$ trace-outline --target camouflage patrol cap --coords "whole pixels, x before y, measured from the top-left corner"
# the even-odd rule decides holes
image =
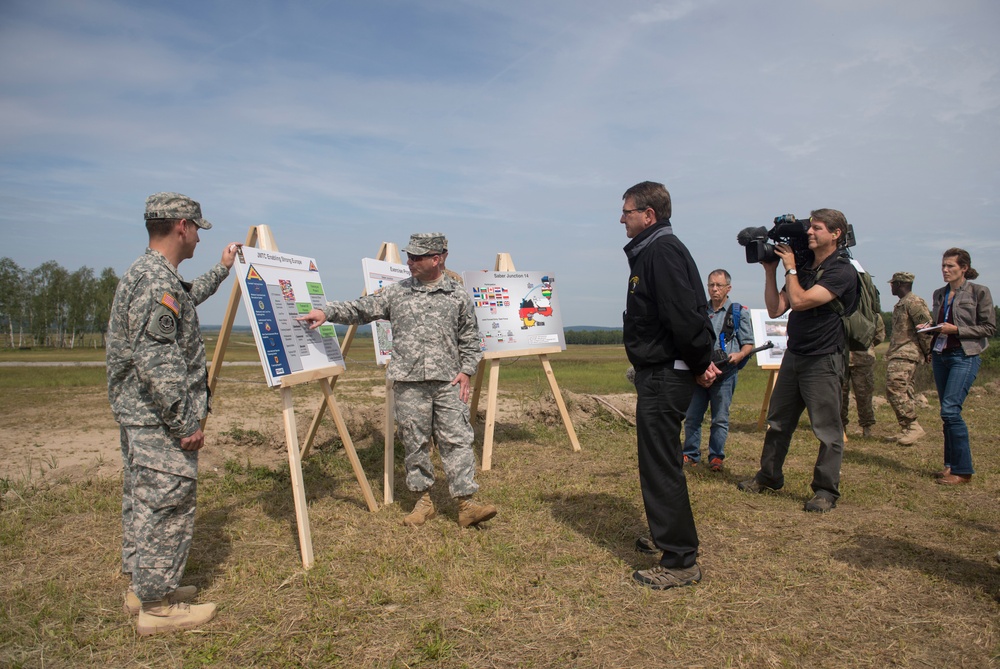
[[[144,220],[167,219],[188,219],[202,229],[210,229],[213,225],[203,218],[200,205],[198,202],[182,194],[171,192],[160,192],[149,196],[146,200],[146,206]]]
[[[915,274],[908,272],[897,272],[892,275],[889,283],[913,283],[915,278]]]
[[[447,241],[445,236],[440,233],[415,233],[410,236],[409,244],[403,250],[406,254],[414,256],[446,253],[447,249]]]

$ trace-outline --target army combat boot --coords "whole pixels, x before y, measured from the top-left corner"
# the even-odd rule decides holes
[[[166,597],[170,604],[187,602],[193,599],[196,595],[198,591],[197,586],[180,586]],[[131,587],[126,592],[123,608],[126,614],[131,615],[137,615],[140,611],[141,607],[141,603]]]
[[[436,516],[436,512],[429,492],[425,492],[418,500],[410,514],[404,517],[403,522],[404,526],[418,527]]]
[[[145,636],[196,628],[208,622],[214,618],[216,611],[215,603],[198,604],[194,605],[186,603],[171,603],[168,597],[162,600],[151,602],[143,602],[137,620],[137,631],[140,636]]]
[[[917,421],[913,421],[900,436],[897,441],[898,445],[907,446],[912,445],[926,433]]]
[[[460,527],[467,527],[491,519],[497,514],[497,510],[495,506],[491,504],[478,504],[472,501],[471,496],[467,496],[458,498],[459,504],[459,508],[458,523]]]

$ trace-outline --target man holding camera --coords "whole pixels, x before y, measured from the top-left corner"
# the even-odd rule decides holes
[[[780,489],[784,483],[782,468],[802,411],[808,409],[813,431],[820,443],[812,481],[813,497],[803,506],[806,512],[827,512],[834,508],[839,497],[839,482],[843,448],[843,436],[841,418],[841,385],[844,372],[846,333],[841,316],[830,304],[837,299],[847,315],[857,308],[858,275],[845,253],[849,225],[841,212],[833,209],[819,209],[811,212],[806,235],[813,260],[797,268],[795,252],[786,244],[775,245],[776,261],[762,262],[765,272],[765,302],[770,317],[777,317],[791,309],[787,326],[788,342],[768,409],[768,429],[764,440],[759,470],[753,478],[738,484],[740,491],[759,493]],[[775,271],[779,263],[783,266],[786,284],[779,292]]]
[[[729,409],[735,389],[740,364],[753,350],[753,330],[749,310],[732,303],[728,297],[732,287],[730,273],[724,269],[716,269],[709,274],[707,286],[710,303],[707,312],[715,333],[715,338],[712,356],[713,362],[721,373],[709,388],[695,387],[685,420],[684,465],[696,466],[700,462],[701,428],[706,409],[711,405],[711,422],[709,442],[709,466],[712,472],[722,471],[725,456],[724,448],[728,433]]]
[[[635,371],[634,379],[637,393],[636,424],[640,484],[653,547],[663,552],[659,564],[650,569],[634,571],[633,578],[642,585],[658,590],[691,585],[702,580],[697,562],[698,539],[683,468],[680,429],[696,383],[706,388],[714,382],[718,370],[712,363],[713,329],[706,315],[706,299],[697,267],[686,246],[674,235],[670,220],[672,208],[670,196],[663,184],[646,181],[633,186],[624,192],[621,219],[630,242],[624,247],[630,271],[623,324],[624,346]]]

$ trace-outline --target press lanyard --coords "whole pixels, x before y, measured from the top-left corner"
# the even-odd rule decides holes
[[[949,286],[944,297],[943,317],[941,322],[943,323],[947,322],[955,295],[953,295],[949,283]],[[942,352],[947,344],[948,335],[940,334],[936,337],[933,349],[937,354]],[[949,295],[951,295],[951,299],[949,300]],[[955,292],[957,295],[957,290]]]

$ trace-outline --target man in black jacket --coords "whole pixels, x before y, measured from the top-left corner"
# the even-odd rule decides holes
[[[696,383],[709,388],[719,372],[710,360],[715,334],[706,312],[707,300],[698,269],[685,245],[674,234],[670,223],[671,201],[667,189],[660,183],[642,182],[625,191],[621,220],[631,241],[623,248],[631,266],[623,328],[625,350],[635,370],[638,461],[642,494],[653,545],[663,552],[658,566],[634,572],[633,579],[655,590],[695,584],[701,579],[701,571],[696,563],[698,540],[682,464],[681,427]]]

